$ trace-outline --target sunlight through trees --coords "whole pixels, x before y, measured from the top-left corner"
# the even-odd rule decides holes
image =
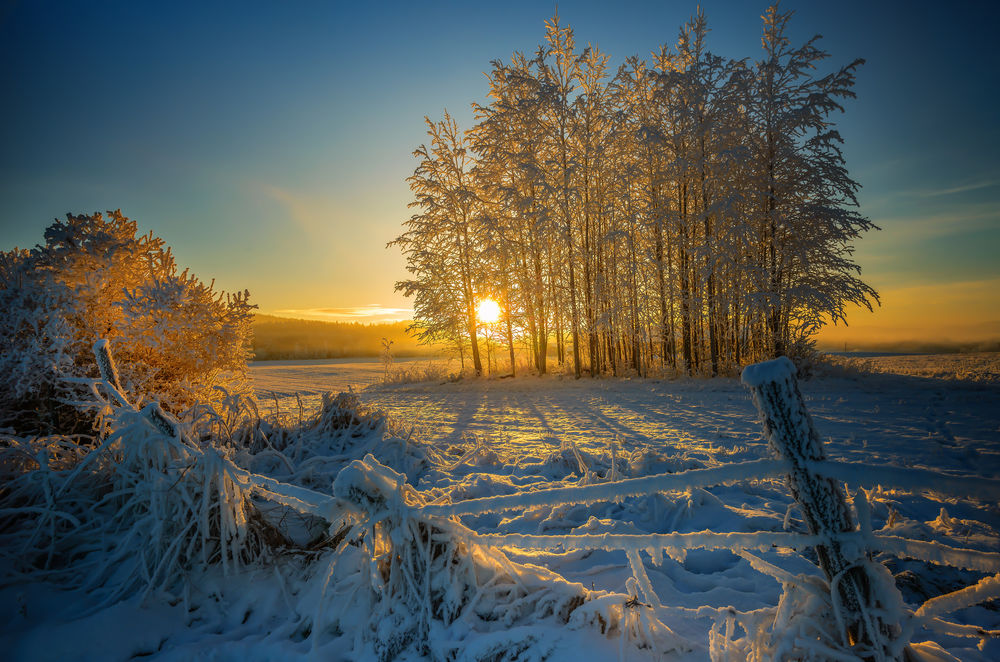
[[[860,59],[825,75],[816,66],[829,55],[817,46],[818,36],[795,48],[787,36],[790,14],[773,6],[764,15],[761,59],[726,60],[708,50],[708,22],[700,9],[681,29],[675,47],[664,46],[647,60],[631,57],[613,73],[608,71],[609,57],[593,47],[577,48],[572,30],[554,17],[546,23],[545,42],[532,57],[516,52],[508,62],[492,62],[488,104],[474,106],[477,124],[463,134],[447,112],[442,122],[426,121],[431,144],[415,151],[420,163],[409,181],[417,210],[394,243],[404,252],[411,277],[396,286],[414,299],[415,325],[425,340],[447,340],[481,372],[475,302],[489,293],[505,303],[499,313],[512,366],[517,345],[540,374],[546,371],[550,347],[575,375],[676,373],[716,375],[765,358],[811,351],[811,337],[825,322],[841,322],[850,303],[871,308],[878,294],[859,278],[860,270],[852,258],[854,240],[875,226],[857,210],[857,183],[849,176],[831,116],[850,97]]]

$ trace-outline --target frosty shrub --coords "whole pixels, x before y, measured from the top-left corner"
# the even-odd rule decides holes
[[[212,445],[199,446],[154,402],[139,411],[122,406],[112,413],[114,431],[67,480],[67,484],[81,479],[84,483],[98,481],[111,488],[99,502],[98,523],[106,538],[117,542],[101,556],[103,561],[92,570],[88,580],[90,589],[105,588],[113,599],[142,590],[171,589],[184,584],[188,573],[220,563],[224,571],[253,563],[268,553],[268,527],[261,521],[247,491],[222,450]]]
[[[273,421],[259,420],[256,424],[256,434],[252,425],[240,427],[240,441],[232,445],[245,450],[236,458],[249,470],[274,476],[283,481],[317,490],[327,489],[335,476],[344,466],[369,454],[377,454],[380,461],[405,475],[410,481],[416,481],[424,470],[444,463],[439,454],[432,446],[411,438],[413,430],[393,421],[384,410],[362,403],[357,394],[350,391],[337,394],[324,394],[321,407],[311,417],[297,422],[287,419]]]
[[[0,434],[0,521],[0,586],[33,576],[68,582],[73,580],[73,570],[66,572],[76,554],[83,553],[92,539],[93,532],[81,518],[92,509],[98,498],[90,484],[71,494],[60,494],[66,476],[86,454],[86,449],[70,438],[61,436],[21,438]]]
[[[139,592],[184,589],[192,574],[220,564],[224,572],[254,564],[285,542],[278,532],[264,522],[252,502],[242,472],[233,465],[222,446],[193,442],[190,430],[151,401],[141,411],[134,408],[107,378],[94,396],[105,405],[107,435],[97,447],[86,448],[65,437],[23,438],[0,436],[0,557],[0,587],[23,578],[44,579],[62,586],[82,588],[106,604]],[[101,391],[109,391],[115,397],[105,400]]]
[[[166,410],[177,414],[197,403],[221,403],[226,394],[249,392],[246,375],[253,311],[247,293],[224,294],[185,271],[179,271],[170,249],[154,234],[138,235],[136,224],[118,211],[79,216],[70,214],[45,229],[44,242],[32,249],[0,252],[0,306],[5,311],[0,320],[0,369],[6,376],[0,392],[0,427],[9,427],[20,433],[87,433],[93,430],[95,412],[83,404],[90,400],[85,382],[98,376],[90,348],[98,337],[113,341],[122,370],[122,386],[135,403],[158,400]]]

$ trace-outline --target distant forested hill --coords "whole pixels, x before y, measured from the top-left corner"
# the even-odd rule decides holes
[[[253,348],[255,360],[300,359],[380,356],[383,336],[393,341],[392,352],[393,356],[431,355],[440,348],[421,345],[405,331],[410,322],[376,323],[327,322],[285,318],[257,314],[253,324]]]

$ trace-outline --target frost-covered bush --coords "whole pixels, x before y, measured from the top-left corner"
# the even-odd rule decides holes
[[[53,580],[69,580],[73,572],[65,572],[77,553],[85,553],[94,533],[80,518],[91,511],[99,497],[90,486],[81,485],[79,490],[67,494],[63,489],[65,478],[87,453],[73,438],[60,436],[23,438],[0,435],[0,558],[0,585],[31,575],[40,575]]]
[[[108,514],[102,522],[107,536],[119,542],[104,555],[103,563],[90,577],[95,586],[112,586],[116,594],[125,595],[137,590],[170,589],[181,584],[186,573],[220,563],[226,569],[250,563],[268,553],[267,537],[274,532],[261,521],[248,492],[222,451],[210,445],[199,448],[183,434],[164,434],[152,421],[165,418],[153,402],[142,411],[116,410],[115,431],[102,446],[102,455],[94,459],[105,466],[83,474],[88,481],[104,479],[111,488],[101,501]]]
[[[81,586],[110,600],[141,591],[184,588],[189,574],[220,563],[224,570],[254,563],[285,539],[262,519],[251,499],[244,472],[233,465],[223,444],[193,442],[190,427],[179,422],[153,401],[137,411],[117,387],[119,374],[103,340],[96,346],[103,379],[93,390],[94,400],[102,405],[106,434],[96,447],[81,446],[68,437],[24,438],[0,436],[0,560],[0,586],[19,577],[44,578],[69,587]]]
[[[433,466],[441,465],[443,460],[431,445],[411,439],[412,427],[408,430],[388,416],[384,410],[364,404],[355,392],[325,393],[321,405],[313,415],[298,422],[280,417],[275,421],[256,420],[257,432],[244,426],[240,429],[243,441],[233,445],[245,449],[236,460],[251,471],[270,474],[283,481],[323,491],[344,466],[371,453],[376,455],[380,461],[407,476],[414,483],[423,472]]]
[[[44,242],[33,249],[0,252],[0,371],[6,376],[0,391],[0,427],[10,427],[19,433],[89,433],[92,429],[95,413],[80,404],[89,400],[86,381],[97,377],[91,347],[98,337],[113,341],[122,371],[122,386],[135,402],[158,400],[166,410],[179,414],[196,403],[221,403],[224,393],[248,393],[246,370],[253,312],[246,293],[223,294],[184,271],[179,271],[170,249],[154,234],[139,235],[136,224],[116,210],[107,214],[73,215],[46,228]]]

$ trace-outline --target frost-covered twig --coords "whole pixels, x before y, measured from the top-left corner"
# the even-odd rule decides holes
[[[120,406],[131,406],[125,397],[117,367],[110,351],[108,339],[100,339],[94,343],[93,349],[99,370],[103,380],[111,393],[118,401]]]
[[[664,474],[621,480],[611,483],[576,486],[467,500],[452,504],[429,505],[422,507],[426,514],[442,517],[489,513],[518,508],[578,503],[582,504],[616,500],[630,496],[639,496],[653,493],[724,484],[748,480],[758,480],[781,475],[789,470],[784,462],[777,460],[757,460],[748,462],[732,464],[706,469],[696,469],[674,474]]]
[[[464,535],[469,540],[485,546],[508,547],[528,550],[575,549],[590,549],[611,551],[620,550],[646,551],[655,561],[663,553],[681,555],[686,549],[726,549],[736,552],[751,549],[766,551],[773,548],[806,549],[826,541],[821,536],[782,532],[734,532],[722,533],[704,531],[689,533],[637,534],[620,534],[612,533],[552,535],[516,534],[477,534],[470,532]],[[860,536],[854,535],[852,539],[861,540]]]
[[[281,482],[263,475],[253,473],[237,467],[230,462],[230,472],[242,485],[256,494],[269,500],[291,508],[301,513],[313,515],[332,522],[338,512],[351,507],[347,503],[330,496],[299,486]]]
[[[914,617],[920,619],[929,619],[953,612],[963,608],[983,602],[1000,598],[1000,573],[982,579],[976,584],[957,591],[929,599],[915,611]]]
[[[1000,553],[969,549],[958,548],[932,541],[922,541],[887,535],[872,535],[869,540],[872,548],[891,553],[900,557],[910,557],[933,563],[982,572],[996,572],[1000,567]]]
[[[645,600],[654,608],[660,608],[662,605],[651,583],[647,574],[642,560],[638,548],[633,547],[626,550],[627,558],[638,588],[642,593]]]
[[[809,470],[826,477],[855,485],[892,487],[914,493],[938,493],[954,497],[979,499],[989,501],[1000,501],[1000,480],[973,476],[954,476],[944,475],[939,472],[908,467],[876,466],[858,463],[852,463],[826,460],[821,462],[812,462],[807,465]]]
[[[915,611],[905,624],[903,634],[906,642],[918,628],[925,626],[953,636],[979,638],[982,639],[1000,636],[1000,631],[989,631],[975,626],[963,625],[942,620],[940,616],[983,602],[1000,598],[1000,573],[984,578],[976,584],[963,589],[929,599]]]

